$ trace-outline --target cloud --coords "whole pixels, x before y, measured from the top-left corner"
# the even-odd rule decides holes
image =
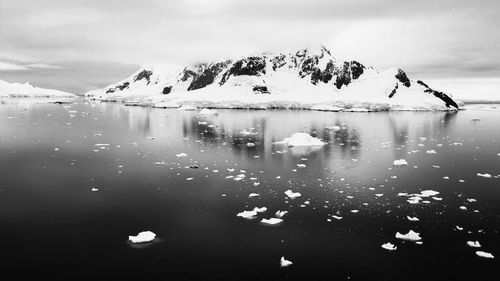
[[[247,0],[178,0],[174,1],[160,0],[131,1],[117,0],[100,1],[96,0],[51,0],[39,1],[17,0],[0,0],[0,56],[20,61],[29,61],[51,65],[58,65],[62,62],[90,61],[119,65],[135,65],[164,63],[181,64],[238,56],[259,51],[322,44],[327,45],[339,58],[354,59],[377,68],[401,67],[411,74],[433,76],[438,75],[451,77],[468,76],[500,76],[500,56],[497,50],[500,44],[500,1],[490,0],[430,0],[424,1],[402,0]],[[68,67],[78,67],[78,63],[67,63]],[[120,71],[109,70],[110,77]],[[67,68],[61,75],[76,70]]]
[[[0,71],[23,71],[29,69],[26,67],[21,65],[13,64],[15,63],[4,62],[0,61]]]

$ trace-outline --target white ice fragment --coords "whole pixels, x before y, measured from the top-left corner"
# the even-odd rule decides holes
[[[458,207],[462,210],[466,210],[468,209],[464,206],[463,206]]]
[[[429,154],[435,154],[438,153],[434,150],[427,150],[426,153]]]
[[[262,219],[261,222],[262,223],[264,224],[273,225],[281,223],[284,220],[277,218],[271,218],[269,219]]]
[[[248,147],[255,147],[255,143],[249,142],[245,145]]]
[[[182,105],[182,106],[178,108],[178,110],[193,111],[197,110],[197,108],[189,105]]]
[[[397,248],[398,247],[393,244],[389,242],[384,244],[381,247],[387,250],[393,251],[397,249]]]
[[[420,220],[416,217],[407,216],[407,219],[410,221],[418,221]]]
[[[332,217],[338,220],[340,220],[344,217],[333,215],[332,215]]]
[[[283,211],[279,210],[275,213],[276,217],[281,218],[289,212],[287,211]]]
[[[492,177],[491,174],[485,173],[486,174],[478,173],[477,172],[477,176],[487,178],[491,178]]]
[[[244,211],[237,214],[238,217],[241,217],[246,219],[250,219],[254,218],[257,214],[258,213],[254,210],[250,211]]]
[[[307,166],[304,164],[297,164],[297,167],[301,168],[305,168]]]
[[[180,153],[175,155],[177,156],[175,157],[182,158],[180,157],[185,157],[188,155],[185,153]]]
[[[218,114],[217,110],[212,110],[207,108],[203,108],[199,113],[198,111],[198,114],[203,115],[216,115]]]
[[[291,190],[287,190],[285,193],[288,197],[292,199],[300,197],[302,195],[298,192],[294,192]]]
[[[260,196],[260,194],[256,193],[250,193],[248,197],[250,198]]]
[[[100,190],[97,188],[92,188],[91,190],[92,192],[96,192]]]
[[[410,241],[417,241],[421,240],[420,234],[411,230],[406,234],[402,234],[398,232],[397,232],[395,236],[398,240],[399,239]]]
[[[482,246],[480,244],[479,241],[467,241],[467,245],[471,247],[478,248]]]
[[[252,210],[258,213],[261,213],[267,211],[267,208],[266,207],[262,207],[258,208],[260,207],[256,207]]]
[[[486,258],[490,258],[492,259],[495,257],[490,253],[482,251],[476,251],[476,255],[480,257]]]
[[[398,160],[394,160],[393,165],[394,166],[399,167],[403,166],[407,166],[408,164],[406,160],[404,159],[400,159]]]
[[[150,231],[144,231],[137,234],[139,235],[136,236],[129,236],[129,241],[131,241],[133,243],[141,243],[150,242],[154,240],[156,236],[156,234]]]
[[[326,143],[317,138],[313,137],[307,133],[299,132],[300,133],[295,133],[290,137],[286,138],[280,142],[276,142],[276,144],[283,144],[291,147],[298,146],[322,146]]]
[[[293,264],[291,261],[287,260],[283,257],[281,257],[280,262],[281,267],[285,267],[289,266]]]

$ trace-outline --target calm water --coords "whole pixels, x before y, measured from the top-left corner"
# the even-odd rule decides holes
[[[333,113],[304,111],[265,111],[219,110],[218,116],[200,116],[193,112],[123,106],[119,104],[81,102],[71,105],[0,105],[0,253],[2,274],[15,273],[18,279],[29,277],[41,280],[124,280],[203,280],[211,278],[222,280],[263,279],[342,280],[497,280],[500,247],[500,111],[474,109],[458,112]],[[290,149],[273,143],[299,131],[305,131],[329,143],[321,149]],[[136,246],[127,242],[128,236],[149,229],[159,235],[154,243]],[[428,189],[438,191],[437,199],[424,198],[428,203],[411,204],[400,193],[417,193]],[[423,245],[395,239],[396,232],[407,233],[410,229],[420,233]],[[271,218],[277,210],[289,211],[278,226],[261,225],[260,218]],[[483,251],[495,254],[495,259],[479,258],[466,241],[480,241]],[[250,220],[235,216],[241,211],[267,206],[267,211]],[[303,196],[291,201],[283,192],[289,189],[300,192]],[[294,262],[291,267],[279,268],[281,255]],[[408,167],[393,167],[393,160],[407,159]],[[386,241],[396,244],[396,252],[380,248]],[[478,177],[477,173],[491,173],[491,178]],[[246,175],[240,182],[233,179],[239,174]],[[407,216],[419,217],[420,221],[408,221]],[[260,193],[258,197],[248,198],[249,193]],[[188,157],[175,157],[185,152]],[[195,163],[199,169],[188,168]],[[331,130],[335,124],[341,130]]]

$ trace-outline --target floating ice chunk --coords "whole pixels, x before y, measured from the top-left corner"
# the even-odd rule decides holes
[[[438,153],[434,150],[427,150],[426,153],[429,154],[435,154]]]
[[[384,244],[381,247],[387,250],[393,251],[397,249],[397,248],[398,247],[393,244],[389,242]]]
[[[462,210],[467,210],[467,207],[463,206],[458,207]]]
[[[459,226],[455,226],[457,230],[461,231],[465,228]]]
[[[227,171],[230,172],[234,172],[235,170],[236,169],[228,168]]]
[[[249,142],[245,145],[248,147],[255,147],[256,144],[251,142]]]
[[[439,192],[432,190],[425,190],[420,193],[421,198],[422,197],[428,197],[435,196],[439,194]]]
[[[300,197],[302,195],[298,192],[294,192],[291,190],[287,190],[285,193],[288,197],[292,199]]]
[[[349,211],[352,213],[357,213],[360,211],[358,210],[354,210],[356,209]]]
[[[305,168],[307,166],[304,164],[297,164],[297,167],[301,168]]]
[[[403,166],[407,166],[408,164],[406,160],[404,159],[400,159],[398,160],[394,160],[393,165],[394,166],[399,167]]]
[[[418,221],[420,220],[416,217],[407,216],[407,219],[410,221]]]
[[[243,180],[246,176],[244,174],[240,174],[236,176],[232,179],[235,181],[239,181]]]
[[[477,176],[487,178],[491,178],[492,177],[491,174],[485,173],[486,174],[478,173],[477,172]]]
[[[136,236],[129,236],[129,241],[131,241],[133,243],[141,243],[150,242],[154,240],[156,236],[156,234],[150,231],[144,231],[137,234],[139,235]]]
[[[341,127],[339,126],[333,125],[335,126],[330,126],[325,128],[329,130],[337,131],[341,130]]]
[[[212,110],[207,108],[203,108],[199,113],[198,111],[198,114],[203,115],[216,115],[218,114],[217,110]]]
[[[189,111],[193,111],[197,110],[197,108],[189,105],[183,105],[177,109],[182,110]]]
[[[467,245],[471,247],[478,248],[482,246],[480,244],[479,241],[467,241]]]
[[[398,240],[399,239],[410,241],[417,241],[421,240],[420,234],[411,230],[406,234],[402,234],[398,232],[397,232],[395,236]]]
[[[250,193],[248,197],[250,198],[253,197],[257,197],[261,195],[257,193]]]
[[[195,178],[189,177],[185,179],[187,180],[185,181],[190,181],[194,179]]]
[[[109,144],[99,143],[93,145],[97,147],[102,146],[109,146]]]
[[[332,217],[338,220],[340,220],[344,217],[333,215],[332,215]]]
[[[253,185],[255,186],[259,186],[260,184],[260,182],[254,182]]]
[[[176,157],[180,158],[185,157],[188,155],[185,153],[178,153],[180,154],[176,154]]]
[[[300,146],[322,146],[326,143],[317,138],[313,137],[309,134],[300,132],[301,133],[295,133],[290,137],[286,138],[279,142],[275,142],[278,144],[283,144],[291,147]]]
[[[266,207],[262,207],[258,208],[260,207],[256,207],[252,210],[258,213],[261,213],[267,211],[267,208]]]
[[[289,212],[287,211],[283,211],[279,210],[275,213],[276,217],[281,218]]]
[[[257,214],[258,213],[254,210],[250,211],[244,211],[237,214],[238,217],[241,217],[247,219],[253,219]]]
[[[490,253],[482,251],[476,251],[476,255],[480,257],[486,258],[490,258],[492,259],[495,257]]]
[[[293,264],[291,261],[287,260],[283,257],[281,257],[280,261],[280,265],[281,267],[285,267],[289,266]]]
[[[272,218],[268,219],[263,219],[262,218],[261,223],[271,225],[273,225],[281,223],[283,220],[284,219],[276,218]]]
[[[92,192],[96,192],[100,190],[97,188],[92,188],[91,190]]]

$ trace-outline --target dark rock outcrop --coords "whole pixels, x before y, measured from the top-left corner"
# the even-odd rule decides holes
[[[436,97],[444,101],[447,108],[448,107],[452,106],[458,109],[458,106],[455,101],[454,101],[446,94],[442,92],[433,90],[426,84],[423,81],[419,80],[418,79],[417,83],[425,88],[424,92],[431,94],[432,94]]]
[[[148,84],[152,81],[150,81],[150,77],[153,73],[152,71],[148,70],[144,70],[137,74],[137,75],[134,80],[134,82],[144,79],[148,80],[147,81],[147,85]]]
[[[162,91],[162,94],[165,95],[170,93],[172,88],[172,86],[166,86],[168,87],[164,87]]]
[[[243,75],[254,76],[266,75],[266,61],[264,56],[251,56],[253,57],[248,57],[237,61],[233,64],[229,70],[225,72],[220,83],[221,86],[228,80],[230,76],[239,76]]]
[[[253,89],[254,93],[259,94],[270,94],[266,86],[257,85],[253,87]]]
[[[405,72],[401,69],[398,69],[398,73],[395,76],[404,86],[409,87],[411,86],[411,83]]]
[[[192,82],[189,86],[187,90],[189,91],[199,89],[207,86],[213,83],[215,79],[232,61],[228,60],[227,61],[216,63],[211,64],[207,67],[203,66],[201,73],[198,75],[194,73],[192,74],[193,78]]]

